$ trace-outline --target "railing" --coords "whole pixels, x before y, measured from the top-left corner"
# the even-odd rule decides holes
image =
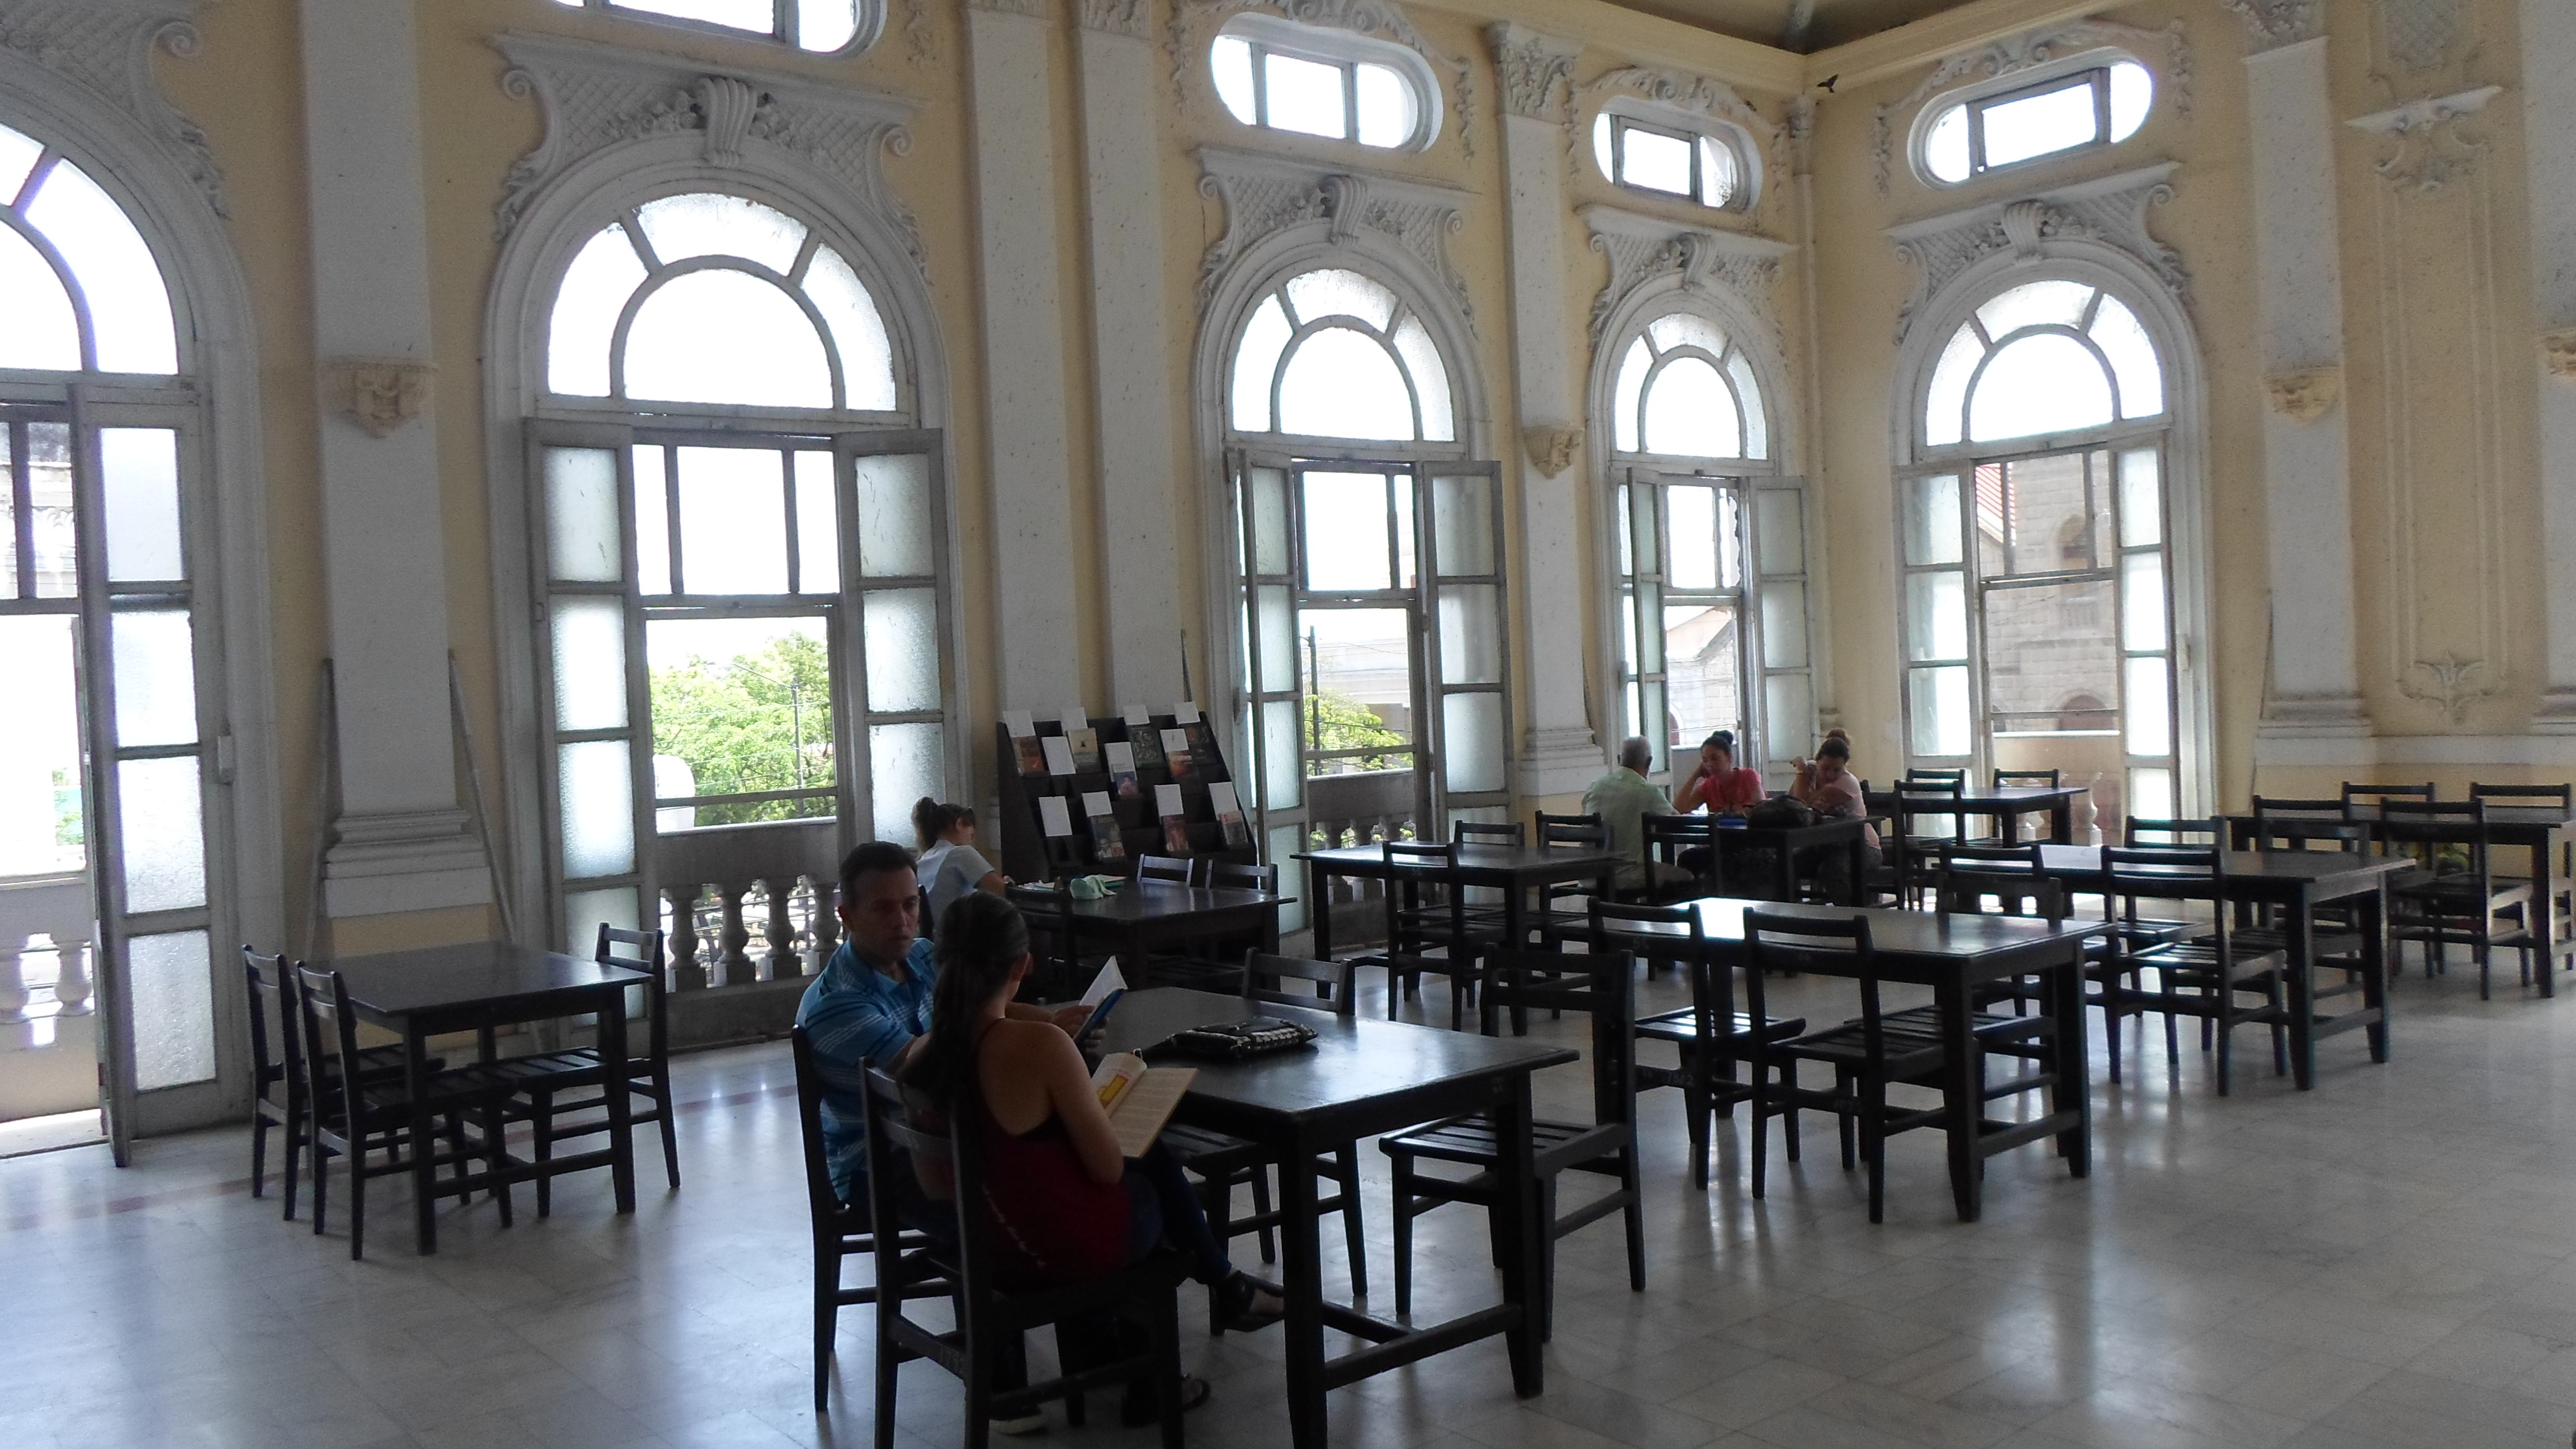
[[[97,1105],[95,1005],[91,958],[95,933],[92,893],[85,875],[0,882],[0,1120],[75,1110]]]
[[[788,984],[820,971],[838,943],[838,922],[833,910],[839,838],[837,821],[828,819],[705,828],[660,836],[654,847],[663,896],[661,925],[667,933],[674,1036],[686,1040],[709,1040],[783,1029],[795,1006]]]
[[[1410,769],[1339,774],[1310,778],[1306,783],[1310,848],[1333,848],[1416,839],[1418,806],[1416,773]],[[1384,889],[1376,881],[1336,878],[1330,881],[1324,908],[1330,910],[1332,938],[1337,944],[1372,944],[1385,939]]]

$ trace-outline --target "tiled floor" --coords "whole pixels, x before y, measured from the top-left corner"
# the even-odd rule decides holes
[[[2257,1068],[2223,1101],[2189,1042],[2174,1080],[2153,1051],[2144,1082],[2095,1088],[2096,1174],[2077,1183],[2039,1146],[1992,1161],[1985,1222],[1953,1221],[1936,1136],[1917,1132],[1893,1144],[1888,1222],[1868,1224],[1859,1179],[1836,1169],[1829,1124],[1813,1125],[1803,1165],[1773,1160],[1769,1201],[1750,1201],[1731,1134],[1710,1192],[1688,1187],[1675,1093],[1647,1099],[1649,1288],[1627,1291],[1615,1223],[1568,1240],[1546,1395],[1514,1401],[1500,1343],[1483,1344],[1334,1394],[1336,1444],[1669,1449],[1708,1445],[2329,1449],[2562,1445],[2576,1426],[2576,1100],[2576,999],[2542,1001],[2509,987],[2480,1004],[2469,975],[2402,983],[2394,1062],[2371,1067],[2353,1036],[2328,1044],[2310,1096]],[[0,1445],[21,1449],[103,1445],[411,1446],[860,1445],[869,1438],[867,1312],[847,1313],[833,1416],[817,1419],[807,1397],[805,1214],[786,1052],[773,1045],[688,1057],[679,1068],[685,1188],[665,1194],[654,1149],[642,1148],[640,1211],[613,1216],[604,1180],[559,1189],[553,1218],[502,1230],[489,1204],[446,1209],[439,1257],[410,1254],[406,1189],[381,1182],[367,1262],[246,1195],[243,1135],[231,1130],[145,1144],[123,1173],[92,1147],[0,1162],[0,1301],[10,1373],[0,1399]],[[1188,1426],[1195,1445],[1284,1444],[1277,1333],[1209,1340],[1190,1330],[1188,1356],[1218,1392]],[[1480,1217],[1448,1208],[1425,1223],[1419,1310],[1440,1313],[1493,1293]],[[936,1369],[904,1370],[901,1444],[954,1443],[958,1392]],[[1823,1017],[1850,1009],[1847,985],[1806,980],[1775,987],[1774,1001]],[[1371,1193],[1372,1282],[1391,1283],[1383,1177]],[[1544,1107],[1570,1114],[1588,1088],[1575,1067],[1543,1082]],[[1141,1446],[1150,1436],[1057,1425],[1052,1440]]]

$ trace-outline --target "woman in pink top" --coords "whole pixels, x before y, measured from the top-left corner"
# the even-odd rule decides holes
[[[1673,800],[1676,813],[1689,813],[1704,807],[1713,815],[1741,815],[1766,797],[1759,772],[1736,765],[1735,738],[1731,731],[1720,730],[1710,734],[1700,747],[1698,765],[1677,790]]]

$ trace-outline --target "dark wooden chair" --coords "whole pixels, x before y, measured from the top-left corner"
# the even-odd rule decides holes
[[[2553,954],[2565,956],[2576,949],[2576,841],[2559,841],[2549,848],[2556,853],[2552,873],[2557,883],[2554,900],[2544,904],[2551,913],[2551,938]],[[2563,815],[2576,814],[2576,787],[2568,784],[2542,785],[2493,785],[2473,782],[2469,788],[2470,798],[2484,801],[2491,809],[2513,807],[2557,809]]]
[[[1645,882],[1633,890],[1620,892],[1625,899],[1661,904],[1704,898],[1718,893],[1715,824],[1708,815],[1646,813],[1640,822]]]
[[[2499,876],[2494,870],[2485,799],[2455,802],[2390,800],[2381,805],[2380,838],[2393,850],[2411,850],[2428,864],[2424,874],[2392,883],[2390,933],[2395,940],[2414,940],[2424,948],[2427,976],[2446,970],[2445,947],[2452,943],[2468,945],[2478,968],[2480,1000],[2489,1000],[2492,952],[2500,946],[2518,952],[2522,984],[2529,985],[2536,938],[2530,929],[2530,914],[2536,907],[2532,880]],[[2464,858],[2458,869],[2446,869],[2445,847],[2456,847]]]
[[[1274,864],[1257,864],[1210,859],[1207,865],[1206,885],[1212,888],[1257,890],[1276,894],[1279,887],[1279,867]]]
[[[1589,901],[1597,886],[1591,881],[1550,884],[1542,889],[1532,921],[1539,939],[1547,949],[1559,949],[1567,936],[1579,934],[1588,918],[1588,908],[1566,908],[1563,901]],[[1538,847],[1543,851],[1563,851],[1576,854],[1599,854],[1610,849],[1610,834],[1599,813],[1557,815],[1540,812],[1536,817]]]
[[[2235,841],[2263,854],[2315,852],[2363,853],[2372,835],[2370,825],[2350,818],[2340,800],[2256,796],[2252,800],[2252,819],[2235,826]],[[2362,939],[2352,912],[2347,907],[2327,907],[2317,910],[2310,948],[2318,964],[2359,970]],[[2235,910],[2235,939],[2240,944],[2287,949],[2289,929],[2274,911]]]
[[[986,1173],[982,1107],[969,1096],[956,1103],[946,1131],[916,1128],[902,1087],[871,1063],[863,1074],[872,1222],[897,1221],[897,1174],[930,1164],[954,1185],[947,1216],[954,1230],[926,1247],[910,1247],[893,1234],[876,1234],[877,1281],[874,1422],[875,1449],[895,1449],[898,1371],[903,1363],[924,1358],[958,1378],[964,1387],[966,1449],[988,1449],[992,1421],[1025,1415],[1051,1399],[1063,1399],[1076,1423],[1083,1394],[1143,1377],[1156,1385],[1163,1449],[1181,1449],[1183,1442],[1177,1289],[1190,1270],[1186,1257],[1167,1248],[1101,1280],[1054,1287],[1021,1288],[1007,1283],[983,1211],[957,1206],[982,1202]],[[1149,1347],[1124,1356],[1097,1346],[1087,1366],[1019,1387],[1001,1386],[1028,1330],[1057,1325],[1059,1349],[1068,1344],[1067,1321],[1095,1322],[1112,1315],[1143,1327]],[[910,1300],[934,1296],[952,1299],[954,1328],[917,1320],[907,1312]]]
[[[1197,868],[1194,859],[1151,855],[1144,855],[1137,858],[1135,879],[1141,882],[1159,882],[1184,885],[1197,884]]]
[[[2240,1025],[2263,1024],[2271,1028],[2276,1075],[2286,1071],[2285,950],[2237,939],[2226,904],[2224,851],[2216,847],[2105,848],[2096,885],[2108,919],[2117,925],[2119,992],[2124,1009],[2165,1015],[2169,1067],[2179,1066],[2174,1018],[2187,1015],[2205,1022],[2204,1049],[2214,1033],[2219,1094],[2228,1095],[2232,1079],[2232,1031]],[[2138,945],[2138,933],[2151,919],[2139,908],[2141,899],[2206,901],[2214,909],[2210,930],[2191,939]],[[2156,988],[2145,987],[2145,972],[2155,972]],[[2246,1005],[2248,995],[2260,997],[2260,1005]]]
[[[1965,790],[1963,780],[1909,779],[1890,793],[1892,828],[1886,839],[1886,861],[1900,904],[1918,908],[1932,885],[1940,853],[1944,847],[1965,843],[1963,818],[1957,809]]]
[[[340,972],[296,968],[305,1061],[312,1072],[308,1132],[313,1151],[314,1233],[325,1232],[330,1157],[342,1157],[350,1176],[350,1257],[362,1258],[367,1180],[412,1171],[420,1153],[430,1153],[432,1166],[449,1165],[457,1175],[437,1188],[438,1196],[468,1196],[486,1187],[498,1200],[504,1226],[513,1220],[502,1121],[510,1092],[476,1067],[445,1069],[426,1075],[422,1091],[432,1111],[433,1141],[415,1141],[409,1126],[413,1100],[404,1081],[372,1079],[364,1070],[356,1037],[357,1022]],[[464,1126],[474,1120],[482,1139],[469,1154]],[[469,1175],[465,1167],[479,1157],[486,1171]],[[448,1147],[441,1153],[436,1138],[443,1132]]]
[[[2224,822],[2215,818],[2148,818],[2132,816],[2125,822],[2123,842],[2124,848],[2174,848],[2204,850],[2225,850],[2228,834]]]
[[[1965,768],[1918,768],[1909,768],[1902,783],[1941,786],[1957,785],[1964,787],[1968,772]]]
[[[1631,1290],[1643,1291],[1645,1270],[1641,1192],[1635,1124],[1637,1069],[1634,966],[1626,952],[1600,952],[1577,958],[1542,952],[1496,950],[1485,954],[1482,970],[1487,1017],[1499,1002],[1522,1010],[1539,1005],[1587,1010],[1592,1023],[1593,1119],[1589,1124],[1533,1120],[1531,1130],[1545,1256],[1536,1305],[1543,1339],[1551,1330],[1556,1243],[1560,1239],[1614,1213],[1623,1215]],[[1414,1218],[1445,1203],[1465,1203],[1498,1210],[1501,1200],[1502,1139],[1490,1115],[1478,1112],[1379,1139],[1393,1166],[1396,1313],[1409,1313]],[[1614,1178],[1619,1186],[1564,1213],[1559,1208],[1558,1181],[1569,1170]],[[1446,1163],[1471,1170],[1464,1179],[1422,1172],[1423,1163]],[[1588,968],[1581,986],[1563,980],[1563,969],[1574,961]],[[1495,1251],[1502,1252],[1500,1218],[1494,1217]]]
[[[295,1214],[300,1160],[309,1146],[311,1076],[304,1050],[294,964],[281,955],[262,955],[246,944],[242,946],[254,1077],[251,1196],[263,1196],[268,1131],[274,1128],[282,1134],[283,1218],[291,1221]],[[398,1045],[365,1049],[357,1054],[362,1074],[368,1081],[398,1080],[404,1071],[403,1048]],[[443,1070],[444,1058],[432,1057],[426,1062],[430,1071]]]
[[[1014,883],[1006,887],[1006,898],[1020,910],[1030,930],[1035,961],[1029,982],[1022,994],[1033,999],[1061,1000],[1079,996],[1088,984],[1080,951],[1071,893],[1064,885],[1039,886]]]
[[[1446,977],[1451,987],[1451,1030],[1461,1029],[1473,981],[1476,944],[1456,870],[1457,846],[1453,843],[1382,841],[1380,847],[1388,872],[1384,895],[1386,943],[1383,953],[1353,957],[1354,965],[1383,967],[1387,974],[1387,1016],[1392,1020],[1399,995],[1418,996],[1420,976],[1430,974]]]
[[[2055,768],[2042,769],[2010,770],[1998,768],[1991,772],[1992,783],[1997,790],[2012,788],[2060,788],[2063,782],[2063,771]],[[2004,822],[1997,820],[1998,834],[1993,837],[1973,837],[1968,843],[1981,844],[2001,843],[2000,828]]]
[[[816,1412],[828,1412],[829,1367],[835,1355],[840,1308],[877,1303],[879,1295],[876,1285],[844,1286],[844,1263],[849,1257],[876,1253],[872,1202],[843,1202],[832,1183],[821,1122],[824,1082],[810,1039],[802,1026],[794,1026],[790,1033],[813,1246],[814,1395]],[[931,1244],[926,1235],[897,1226],[899,1251],[916,1252]],[[948,1297],[949,1286],[935,1278],[912,1284],[914,1296]]]
[[[532,1157],[540,1167],[551,1159],[556,1142],[607,1131],[608,1073],[596,1047],[580,1047],[549,1053],[502,1059],[480,1069],[514,1093],[508,1116],[533,1126]],[[628,1059],[622,1089],[645,1103],[629,1112],[633,1128],[658,1125],[668,1184],[674,1190],[680,1186],[669,1062],[667,995],[664,984],[663,933],[628,931],[603,923],[597,928],[594,959],[600,963],[644,972],[645,1053]],[[535,1182],[538,1216],[550,1216],[550,1178],[540,1175]]]
[[[2342,785],[2340,798],[2347,807],[2381,805],[2391,801],[2432,802],[2438,798],[2436,786],[2430,782],[2419,784],[2373,784],[2346,782]]]
[[[1453,819],[1451,841],[1459,845],[1481,845],[1514,848],[1525,847],[1528,841],[1528,827],[1521,821],[1491,822]],[[1473,892],[1481,899],[1470,899],[1465,905],[1465,915],[1471,932],[1482,939],[1502,942],[1507,920],[1506,911],[1500,902],[1490,898],[1494,893],[1488,890]],[[1527,944],[1505,942],[1509,945]]]

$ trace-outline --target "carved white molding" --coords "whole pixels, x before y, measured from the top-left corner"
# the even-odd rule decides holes
[[[2397,684],[2402,696],[2440,708],[2449,726],[2461,725],[2470,706],[2502,692],[2507,682],[2503,670],[2483,659],[2464,659],[2453,653],[2438,658],[2415,660]]]
[[[904,28],[908,60],[914,68],[926,68],[934,64],[937,58],[935,34],[930,17],[928,0],[908,0]]]
[[[882,156],[907,154],[912,140],[905,124],[917,106],[907,99],[743,67],[713,67],[681,57],[555,37],[508,35],[492,41],[511,66],[501,80],[507,95],[538,100],[545,119],[544,139],[512,167],[496,210],[496,238],[506,238],[536,193],[589,155],[618,144],[667,133],[702,132],[706,165],[719,169],[740,165],[747,147],[775,147],[815,162],[839,179],[898,236],[917,267],[927,268],[916,220],[894,195],[883,174]]]
[[[2323,33],[2323,7],[2320,0],[2221,0],[2222,4],[2242,21],[2256,50],[2267,50],[2316,38]]]
[[[1051,11],[1051,0],[966,0],[969,8],[1043,19],[1048,18]]]
[[[1551,478],[1564,474],[1578,456],[1584,433],[1580,427],[1556,425],[1532,425],[1524,428],[1522,437],[1526,458],[1541,477]]]
[[[1772,298],[1781,262],[1793,249],[1789,244],[1758,236],[1685,225],[1596,203],[1580,208],[1578,214],[1593,233],[1592,248],[1610,260],[1610,278],[1592,306],[1588,333],[1596,349],[1605,344],[1605,329],[1633,295],[1648,284],[1677,277],[1684,291],[1720,288],[1765,324],[1776,347],[1782,332]]]
[[[1946,57],[1902,98],[1877,108],[1873,116],[1872,145],[1877,190],[1888,194],[1893,173],[1895,117],[1911,114],[1938,92],[1965,82],[2000,78],[2095,49],[2115,47],[2147,60],[2158,47],[2163,51],[2163,79],[2179,115],[2190,116],[2194,61],[2183,21],[2177,20],[2155,30],[2098,20],[2082,20],[2067,25],[2030,32]]]
[[[213,158],[203,130],[165,101],[151,75],[151,53],[156,47],[182,60],[197,55],[201,39],[192,19],[202,0],[0,0],[0,50],[20,55],[47,71],[76,81],[129,117],[164,148],[218,216],[229,216],[221,169]]]
[[[2096,243],[2125,252],[2153,273],[2178,301],[2188,304],[2190,277],[2177,251],[2154,238],[2147,223],[2148,209],[2173,197],[2172,175],[2179,163],[2167,162],[2122,174],[2035,193],[2021,199],[1986,204],[1888,229],[1887,234],[1918,271],[1916,290],[1901,309],[1895,340],[1902,342],[1920,311],[1950,280],[1988,256],[2008,250],[2028,261],[2062,255],[2068,242]]]
[[[1197,62],[1206,40],[1201,33],[1231,14],[1253,10],[1278,13],[1297,23],[1385,37],[1416,52],[1428,64],[1451,75],[1456,92],[1457,133],[1468,157],[1476,154],[1476,98],[1473,67],[1467,59],[1452,55],[1428,42],[1392,0],[1174,0],[1165,35],[1174,84],[1186,93],[1194,76],[1204,77],[1205,67]]]
[[[1228,228],[1203,257],[1198,293],[1202,316],[1227,268],[1248,250],[1281,231],[1307,223],[1328,222],[1330,239],[1343,242],[1366,228],[1411,255],[1450,290],[1462,317],[1473,320],[1469,288],[1450,257],[1448,238],[1462,229],[1466,193],[1426,183],[1320,166],[1207,146],[1198,152],[1204,172],[1198,189],[1224,203]]]
[[[2374,170],[2398,189],[2430,193],[2468,176],[2485,150],[2485,138],[2463,124],[2463,118],[2482,112],[2503,91],[2501,86],[2487,85],[2449,95],[2419,99],[2346,122],[2353,128],[2384,139],[2386,151]]]
[[[329,366],[336,407],[373,437],[383,438],[421,417],[428,408],[435,369],[431,364],[398,360],[339,360]]]
[[[1148,0],[1080,0],[1077,16],[1078,23],[1085,29],[1109,32],[1141,40],[1150,39],[1150,8]]]
[[[2568,381],[2576,381],[2576,328],[2560,328],[2541,334],[2538,339],[2544,368],[2551,376]]]
[[[2311,424],[2325,417],[2341,402],[2343,394],[2343,369],[2338,366],[2317,366],[2275,374],[2265,379],[2267,397],[2273,411],[2300,425]]]
[[[1507,22],[1490,25],[1486,32],[1494,55],[1505,114],[1552,121],[1569,118],[1574,96],[1573,65],[1580,52],[1580,42],[1564,40]]]

